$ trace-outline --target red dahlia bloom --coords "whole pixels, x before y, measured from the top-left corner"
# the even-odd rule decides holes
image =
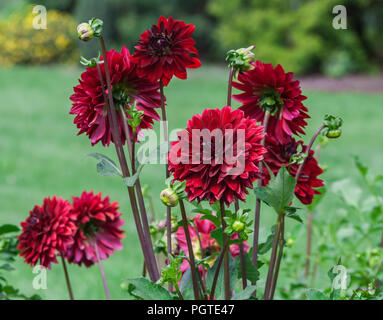
[[[74,244],[68,248],[66,256],[69,262],[81,265],[83,262],[87,267],[98,261],[95,249],[96,244],[100,255],[100,259],[107,259],[109,255],[113,254],[114,250],[118,250],[122,249],[121,239],[124,237],[123,232],[120,228],[125,222],[120,218],[121,214],[118,210],[119,209],[117,201],[110,204],[109,197],[102,198],[101,192],[94,196],[93,191],[89,192],[84,191],[80,197],[73,197],[73,208],[70,213],[78,227],[78,229],[74,236]]]
[[[324,172],[319,166],[317,161],[314,157],[314,151],[310,149],[309,156],[304,165],[295,189],[295,194],[300,201],[304,204],[307,205],[311,203],[315,194],[320,194],[320,191],[314,189],[325,185],[323,181],[317,177]],[[274,138],[267,136],[265,145],[267,149],[267,153],[264,157],[265,162],[273,173],[275,176],[283,165],[288,167],[291,156],[297,153],[297,149],[300,144],[302,146],[302,150],[306,150],[307,146],[303,145],[303,141],[296,141],[291,137],[285,144],[281,144]],[[295,177],[300,164],[295,163],[289,166],[289,173]],[[265,179],[263,184],[268,184],[270,177],[267,169],[264,168]]]
[[[118,118],[119,130],[123,144],[126,139],[124,131],[123,122],[120,112],[120,105],[125,111],[129,110],[132,104],[136,102],[136,109],[144,112],[140,125],[138,129],[152,128],[153,120],[160,120],[155,108],[160,108],[160,103],[159,84],[138,76],[136,64],[132,62],[132,57],[126,47],[123,47],[120,53],[114,50],[107,51],[107,58],[110,71],[113,95]],[[113,140],[105,106],[99,74],[96,67],[88,68],[81,75],[80,83],[74,89],[74,93],[70,98],[73,102],[70,114],[76,114],[74,122],[80,130],[78,134],[86,133],[89,137],[93,146],[100,141],[104,145],[108,145]],[[105,69],[104,64],[100,64],[100,68],[102,73],[105,89],[106,87]],[[126,112],[126,118],[130,117]]]
[[[233,82],[233,86],[244,92],[233,96],[235,100],[239,101],[243,105],[239,108],[244,111],[245,115],[262,122],[264,118],[265,111],[269,111],[271,115],[268,122],[267,131],[268,134],[277,138],[279,142],[284,143],[290,136],[294,135],[304,134],[304,128],[307,124],[305,119],[309,117],[307,113],[308,109],[301,102],[307,98],[302,95],[299,81],[293,81],[293,72],[286,73],[280,64],[273,68],[272,64],[265,64],[259,61],[254,64],[254,68],[244,73],[240,73],[238,77],[238,82]]]
[[[186,181],[186,191],[191,202],[195,199],[199,201],[207,199],[212,203],[222,198],[228,206],[236,198],[244,201],[247,193],[247,188],[252,188],[254,180],[258,177],[259,171],[257,163],[263,159],[263,154],[267,151],[259,144],[264,135],[262,131],[264,127],[256,125],[256,120],[246,118],[241,110],[233,110],[228,105],[221,110],[217,109],[205,109],[201,115],[197,114],[189,120],[186,129],[178,132],[179,140],[171,143],[171,148],[168,156],[169,162],[169,171],[173,173],[174,179],[181,181]],[[201,133],[208,137],[201,140]]]
[[[139,67],[139,74],[153,81],[161,80],[166,87],[174,75],[181,79],[186,79],[187,75],[186,68],[197,68],[201,66],[198,52],[194,46],[195,42],[191,37],[195,29],[194,25],[186,23],[180,20],[174,20],[171,16],[167,19],[161,15],[157,25],[153,25],[150,29],[141,34],[138,44],[135,48],[134,58]]]
[[[220,247],[217,241],[211,236],[211,232],[217,228],[210,220],[202,220],[203,214],[199,214],[193,218],[194,223],[197,229],[198,233],[196,232],[195,227],[189,226],[189,230],[192,243],[193,251],[196,259],[200,260],[220,251]],[[187,256],[189,255],[184,228],[180,227],[176,232],[176,237],[177,243]],[[232,257],[234,258],[239,255],[239,244],[233,244],[229,247]],[[189,267],[189,263],[185,258],[181,265],[181,271],[184,273]],[[213,266],[218,256],[214,256],[206,261],[211,268]],[[244,245],[244,251],[248,252],[250,248],[245,240]],[[203,267],[199,265],[199,270],[203,276]],[[239,235],[235,234],[231,239],[237,239]],[[198,237],[199,235],[201,242],[201,246]]]
[[[57,253],[65,253],[67,247],[73,243],[73,235],[76,231],[76,227],[70,216],[71,204],[67,201],[54,196],[51,198],[45,198],[42,206],[36,205],[30,213],[29,217],[25,221],[21,223],[22,231],[18,238],[19,242],[18,248],[21,256],[25,258],[25,262],[33,266],[39,262],[44,267],[50,268],[51,263],[57,263],[56,257]]]

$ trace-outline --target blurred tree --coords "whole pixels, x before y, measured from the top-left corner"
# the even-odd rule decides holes
[[[300,73],[304,73],[324,71],[332,75],[341,75],[346,73],[369,70],[372,57],[377,64],[383,63],[380,57],[382,50],[373,41],[374,35],[378,36],[378,23],[382,24],[382,2],[375,0],[256,0],[209,0],[209,12],[218,19],[218,26],[215,33],[221,44],[226,50],[234,47],[245,47],[255,43],[257,57],[265,62],[280,63],[288,69]],[[348,30],[335,30],[332,25],[333,16],[332,11],[334,5],[344,4],[347,8]]]

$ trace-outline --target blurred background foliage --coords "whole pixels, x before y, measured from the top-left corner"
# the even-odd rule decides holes
[[[265,62],[280,63],[287,69],[300,74],[323,73],[330,76],[341,76],[345,74],[377,72],[383,64],[383,20],[383,2],[379,0],[186,0],[59,0],[2,0],[0,4],[1,64],[49,63],[54,62],[70,61],[74,59],[72,53],[76,34],[72,19],[77,23],[97,16],[105,21],[104,35],[108,42],[115,47],[126,45],[132,50],[139,35],[157,21],[159,15],[172,16],[197,26],[194,36],[203,61],[222,62],[227,51],[232,48],[243,47],[255,44],[257,57]],[[48,29],[36,32],[27,22],[32,19],[32,13],[24,7],[35,3],[43,5],[48,9]],[[332,27],[333,7],[340,4],[346,5],[348,30],[336,30]],[[96,43],[83,45],[79,44],[82,54],[86,56],[93,56],[97,54]]]

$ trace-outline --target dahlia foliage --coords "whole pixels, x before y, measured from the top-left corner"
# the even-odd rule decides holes
[[[119,51],[107,50],[102,34],[103,21],[95,18],[78,25],[79,40],[88,41],[96,37],[100,42],[101,53],[98,58],[87,59],[81,56],[81,63],[86,66],[70,98],[72,105],[70,111],[79,134],[85,133],[93,146],[99,143],[106,147],[113,143],[119,164],[99,153],[90,154],[99,161],[96,169],[101,175],[122,177],[130,205],[130,209],[143,255],[143,261],[136,261],[137,265],[149,279],[131,279],[121,286],[136,298],[143,299],[157,294],[170,300],[191,298],[198,299],[230,299],[234,295],[247,299],[257,298],[272,299],[276,290],[278,274],[283,259],[285,216],[301,221],[299,208],[292,206],[297,201],[309,206],[324,184],[320,177],[323,172],[312,147],[319,133],[333,139],[341,134],[341,119],[328,115],[307,146],[303,141],[309,116],[299,82],[280,65],[275,66],[259,61],[254,62],[254,46],[229,51],[226,60],[230,69],[228,82],[227,105],[222,108],[204,108],[201,113],[191,116],[184,129],[178,132],[167,153],[166,180],[167,188],[161,192],[160,199],[168,208],[165,223],[156,224],[155,207],[147,188],[141,188],[140,174],[143,167],[136,151],[140,140],[136,135],[152,129],[161,118],[157,112],[161,108],[162,120],[166,120],[166,111],[180,112],[181,106],[172,105],[164,94],[164,89],[174,77],[186,80],[188,69],[200,68],[201,64],[192,35],[196,26],[175,19],[161,16],[156,24],[140,35],[132,55],[125,46]],[[79,196],[73,196],[72,203],[57,197],[45,198],[42,206],[36,205],[22,226],[19,245],[20,254],[28,264],[49,267],[61,256],[69,294],[73,297],[65,261],[87,267],[97,263],[100,269],[107,300],[111,297],[101,261],[109,258],[115,251],[123,248],[124,233],[121,228],[124,224],[118,203],[110,201],[108,196],[85,191]],[[274,209],[277,215],[277,222],[266,242],[258,243],[261,211],[267,205]],[[267,277],[258,282],[263,266],[268,269]],[[231,106],[232,97],[240,103],[239,109]],[[240,288],[232,281],[239,278],[243,280]],[[270,257],[258,258],[271,250]],[[249,204],[249,199],[256,203],[255,208]],[[264,291],[260,290],[260,283],[265,283]],[[154,187],[159,182],[151,177]],[[238,90],[232,96],[232,86]],[[126,251],[136,244],[130,243]],[[251,249],[249,238],[254,242]]]

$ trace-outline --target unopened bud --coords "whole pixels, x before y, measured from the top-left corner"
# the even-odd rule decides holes
[[[234,222],[232,226],[233,230],[236,232],[240,232],[244,230],[245,226],[246,225],[242,222],[237,220],[237,221]]]
[[[254,62],[255,56],[255,55],[252,51],[255,47],[256,46],[251,46],[247,48],[242,48],[235,50],[230,50],[227,54],[226,61],[228,61],[230,66],[234,68],[235,72],[235,77],[237,77],[239,72],[242,71],[244,72],[249,70],[253,68],[252,62]]]
[[[160,197],[161,200],[166,206],[171,207],[175,207],[178,203],[179,200],[178,197],[177,193],[172,189],[170,188],[166,188],[168,189],[165,189],[161,192]]]
[[[92,27],[87,23],[82,23],[78,25],[77,30],[78,36],[80,40],[84,41],[88,41],[92,39],[94,35],[94,32]]]

